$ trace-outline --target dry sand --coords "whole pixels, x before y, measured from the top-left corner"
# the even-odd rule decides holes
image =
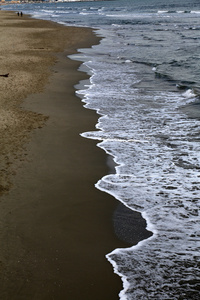
[[[4,75],[9,73],[8,77],[0,76],[0,112],[0,132],[1,142],[0,147],[1,163],[0,174],[1,178],[0,187],[0,192],[8,190],[10,185],[9,176],[13,170],[9,167],[15,159],[23,159],[23,145],[29,136],[29,132],[36,128],[41,128],[48,117],[35,112],[21,110],[20,105],[25,98],[30,94],[42,91],[49,78],[50,73],[49,66],[53,65],[57,60],[55,53],[63,51],[64,48],[68,48],[69,52],[74,48],[78,42],[80,45],[86,40],[90,45],[91,32],[80,28],[77,35],[77,28],[66,28],[57,24],[49,22],[38,21],[24,17],[17,17],[15,13],[1,11],[0,26],[0,75]]]
[[[75,96],[74,86],[79,80],[88,78],[86,74],[77,71],[79,63],[68,59],[67,55],[75,53],[77,48],[89,47],[99,41],[90,29],[82,28],[64,27],[54,23],[18,17],[13,12],[0,12],[0,75],[9,73],[8,77],[0,77],[0,160],[1,164],[0,231],[0,300],[7,300],[65,300],[110,300],[119,299],[118,294],[122,286],[120,278],[113,274],[112,267],[105,258],[106,254],[116,248],[128,246],[114,235],[112,219],[114,209],[117,204],[112,197],[99,191],[94,187],[94,183],[108,172],[106,165],[106,154],[96,146],[96,142],[82,138],[79,133],[95,129],[97,118],[96,112],[84,109],[80,99]],[[135,242],[139,241],[136,235]]]

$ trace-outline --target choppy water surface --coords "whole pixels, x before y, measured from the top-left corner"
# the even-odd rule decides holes
[[[97,34],[103,37],[101,43],[91,49],[81,49],[77,59],[83,60],[91,73],[91,84],[78,92],[84,96],[84,101],[87,108],[97,110],[100,116],[97,126],[98,131],[83,133],[85,137],[99,140],[99,146],[112,156],[117,164],[116,173],[105,176],[96,185],[99,189],[108,192],[132,209],[141,212],[153,234],[151,238],[127,249],[117,249],[107,255],[107,259],[112,263],[115,270],[123,279],[124,289],[120,294],[120,298],[129,300],[136,299],[200,299],[200,242],[199,221],[200,159],[200,103],[199,99],[200,79],[200,5],[197,1],[124,1],[120,1],[24,5],[23,9],[37,17],[54,20],[67,25],[90,26],[97,28]]]

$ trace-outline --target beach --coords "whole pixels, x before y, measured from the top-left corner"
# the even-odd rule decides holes
[[[97,142],[81,137],[80,133],[95,129],[98,116],[94,111],[85,109],[80,99],[76,96],[74,87],[80,80],[87,79],[88,74],[78,71],[80,62],[70,60],[67,56],[75,53],[80,48],[87,48],[100,42],[91,28],[66,27],[52,22],[32,19],[27,16],[22,17],[12,12],[0,11],[0,76],[0,107],[1,167],[0,174],[1,178],[0,217],[1,222],[0,239],[0,299],[5,300],[23,299],[40,300],[45,299],[94,300],[110,300],[119,299],[118,294],[122,288],[121,279],[113,273],[111,265],[104,256],[116,248],[127,247],[128,243],[114,233],[113,222],[113,213],[118,203],[113,197],[96,189],[94,185],[100,178],[109,172],[106,153],[96,146]],[[140,239],[146,235],[142,224]],[[135,218],[141,219],[136,213]],[[136,231],[135,242],[138,240]]]

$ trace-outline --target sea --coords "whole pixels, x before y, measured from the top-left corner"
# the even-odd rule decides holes
[[[51,20],[69,26],[83,26],[94,28],[96,34],[103,39],[90,49],[79,49],[79,53],[70,57],[82,62],[80,70],[90,73],[90,80],[83,84],[77,85],[77,92],[86,108],[95,110],[99,116],[95,131],[80,133],[83,137],[98,140],[98,147],[102,148],[115,161],[115,172],[107,174],[96,183],[96,188],[112,195],[130,209],[141,213],[147,224],[147,228],[153,235],[128,248],[116,249],[106,255],[107,260],[112,264],[114,272],[120,276],[123,282],[123,287],[118,299],[125,300],[157,299],[182,300],[200,299],[200,218],[199,214],[200,202],[200,0],[116,0],[111,1],[68,2],[13,4],[7,5],[1,9],[20,11],[27,13],[36,18]]]

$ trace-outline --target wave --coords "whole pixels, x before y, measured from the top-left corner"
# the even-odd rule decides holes
[[[162,73],[158,71],[156,70],[158,69],[153,69],[156,71],[154,71],[156,79],[157,78],[164,79],[168,81],[172,81],[175,82],[174,78],[170,75],[163,73]]]
[[[191,11],[192,14],[200,14],[200,11]]]
[[[183,13],[184,14],[188,13],[195,14],[200,14],[200,11],[198,10],[192,10],[194,11],[186,10],[159,10],[158,9],[157,14],[174,14],[178,13],[179,14]]]
[[[169,13],[169,11],[165,10],[162,11],[160,10],[156,12],[159,14],[162,14]]]
[[[185,90],[187,91],[183,93],[183,96],[188,99],[192,99],[196,98],[197,95],[193,92],[195,91],[191,89],[187,89],[189,90]]]

